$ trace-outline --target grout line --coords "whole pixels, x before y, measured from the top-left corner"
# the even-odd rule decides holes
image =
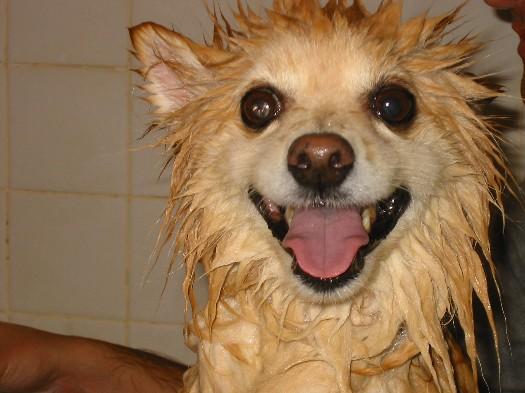
[[[9,15],[8,10],[9,12],[8,4],[9,0],[5,0],[4,5],[5,18],[4,35],[4,41],[2,44],[4,45],[3,49],[3,61],[6,65],[8,62],[8,21]]]
[[[123,321],[122,319],[114,318],[116,319],[109,318],[90,316],[75,314],[59,314],[40,312],[28,312],[11,310],[11,315],[14,316],[27,317],[41,319],[63,319],[81,321],[85,321],[116,324],[121,323],[129,323],[150,325],[157,326],[184,326],[184,321],[177,322],[175,321],[171,322],[150,320],[135,319],[131,319],[128,321]]]
[[[124,198],[130,198],[131,200],[135,199],[140,200],[166,200],[169,196],[151,195],[136,195],[125,193],[106,193],[102,192],[66,191],[40,190],[36,189],[14,188],[6,187],[8,188],[0,188],[0,191],[7,191],[19,193],[25,193],[45,195],[67,196],[78,197],[76,196],[95,197]]]
[[[4,6],[5,15],[4,38],[4,60],[6,64],[5,69],[5,87],[3,92],[5,103],[4,101],[5,118],[3,122],[5,127],[6,145],[5,149],[6,155],[5,161],[6,163],[6,180],[5,205],[5,222],[3,223],[5,231],[5,239],[2,240],[5,242],[4,264],[5,274],[5,290],[6,308],[5,313],[9,322],[11,318],[11,313],[12,301],[11,296],[12,274],[11,261],[10,238],[10,195],[11,197],[10,186],[11,182],[10,175],[10,163],[11,159],[10,138],[11,133],[10,126],[10,104],[9,100],[10,94],[10,82],[9,47],[9,40],[8,40],[10,21],[9,14],[9,0],[6,0]]]
[[[127,171],[127,192],[128,194],[126,204],[126,217],[125,264],[125,298],[126,302],[125,319],[125,332],[124,341],[125,345],[130,345],[130,328],[131,306],[131,278],[132,252],[131,248],[132,244],[132,199],[131,197],[133,189],[132,162],[131,149],[133,141],[132,125],[133,123],[132,113],[133,105],[132,99],[133,83],[132,74],[129,70],[132,66],[132,54],[129,50],[127,55],[128,69],[127,111],[127,132],[126,137],[127,153],[126,157]],[[131,26],[133,18],[133,0],[128,0],[128,26]]]
[[[51,63],[39,63],[37,62],[31,63],[9,63],[13,67],[26,67],[49,68],[66,68],[87,69],[91,69],[108,70],[122,72],[128,72],[130,67],[128,66],[104,65],[99,65],[95,64],[91,65],[87,64],[85,65],[81,64]]]

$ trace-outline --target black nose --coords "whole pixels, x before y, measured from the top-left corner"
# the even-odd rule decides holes
[[[288,151],[288,168],[291,173],[297,182],[303,186],[316,190],[321,191],[327,188],[339,186],[342,183],[352,168],[354,163],[354,152],[348,141],[338,135],[329,133],[321,133],[317,134],[308,134],[300,137],[293,142]]]

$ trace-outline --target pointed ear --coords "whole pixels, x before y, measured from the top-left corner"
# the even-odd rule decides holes
[[[202,81],[208,79],[209,73],[199,60],[195,51],[199,46],[181,35],[151,22],[146,22],[129,29],[135,57],[144,65],[138,71],[149,83],[143,87],[151,95],[147,98],[152,104],[158,107],[157,113],[167,113],[175,111],[203,92]]]

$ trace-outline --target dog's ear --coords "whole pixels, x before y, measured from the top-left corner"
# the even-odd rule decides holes
[[[152,104],[158,107],[157,113],[169,113],[175,111],[185,105],[194,97],[198,95],[203,91],[202,82],[208,79],[209,73],[199,59],[196,53],[198,45],[181,35],[152,22],[146,22],[129,29],[135,57],[142,63],[143,67],[137,71],[149,82],[143,88],[151,95],[147,98]]]

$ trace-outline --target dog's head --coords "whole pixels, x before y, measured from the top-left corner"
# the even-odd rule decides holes
[[[320,7],[318,0],[276,0],[266,19],[241,8],[237,16],[239,31],[213,17],[216,31],[211,45],[201,46],[178,34],[150,22],[131,29],[136,56],[144,65],[141,72],[150,83],[144,86],[159,115],[155,126],[166,133],[161,144],[167,147],[173,164],[172,193],[166,215],[166,233],[168,237],[178,229],[177,244],[184,251],[187,268],[186,292],[191,301],[195,264],[202,262],[210,278],[210,321],[216,317],[218,300],[248,291],[260,301],[296,302],[316,308],[360,309],[363,327],[389,323],[390,331],[378,330],[375,341],[390,343],[400,326],[405,326],[417,346],[427,354],[431,346],[442,359],[448,359],[440,328],[444,314],[456,314],[467,332],[467,346],[473,362],[476,356],[472,336],[472,291],[478,295],[490,315],[485,276],[479,254],[491,264],[488,241],[489,203],[498,201],[503,180],[497,168],[502,162],[489,124],[476,112],[480,102],[498,95],[464,72],[478,46],[468,38],[444,44],[440,42],[458,12],[435,18],[422,17],[401,23],[399,4],[386,0],[375,13],[369,13],[358,0],[351,6],[336,0]],[[367,353],[378,353],[386,347],[382,344]]]

